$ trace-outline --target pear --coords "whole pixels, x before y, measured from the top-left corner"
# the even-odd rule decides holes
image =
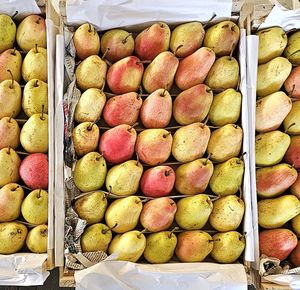
[[[33,79],[26,83],[26,84],[23,91],[22,106],[23,110],[28,117],[30,117],[35,114],[42,113],[44,107],[44,113],[48,114],[48,87],[47,83],[37,79]]]
[[[205,31],[201,23],[195,21],[193,22],[185,23],[178,26],[172,31],[170,42],[170,50],[178,57],[186,57],[194,52],[201,47],[204,37]]]
[[[101,59],[98,55],[91,55],[82,61],[77,67],[75,71],[76,81],[78,87],[82,90],[86,90],[90,88],[96,88],[100,89],[104,87],[107,69],[107,65],[105,61]]]
[[[280,197],[269,199],[260,200],[258,203],[258,222],[261,227],[268,229],[278,228],[281,227],[300,213],[300,200],[293,195],[285,195]]]
[[[48,219],[48,195],[47,191],[40,189],[36,189],[29,193],[24,200],[21,207],[21,212],[24,218],[28,223],[35,224],[42,224],[47,223]]]
[[[299,199],[300,199],[300,174],[298,173],[296,180],[292,185],[290,188],[290,192],[294,195]]]
[[[79,59],[82,60],[90,56],[94,55],[98,55],[98,54],[100,50],[100,38],[94,26],[89,23],[85,23],[83,24],[77,28],[73,36],[73,40],[76,51],[76,54]]]
[[[48,149],[48,115],[43,113],[39,114],[35,114],[30,117],[23,126],[20,133],[20,140],[21,144],[26,151],[30,153],[47,153]]]
[[[257,78],[257,86],[256,90],[259,97],[263,97],[271,94],[275,92],[280,90],[285,81],[288,77],[290,73],[292,68],[292,64],[285,58],[281,57],[277,57],[264,64],[258,65]]]
[[[10,79],[13,77],[18,82],[22,81],[21,80],[21,79],[22,57],[20,53],[20,52],[15,49],[9,49],[0,54],[0,83],[1,81]]]
[[[300,160],[299,156],[300,152],[300,136],[293,136],[289,139],[291,139],[290,145],[285,153],[285,161],[297,169],[299,169],[300,167]]]
[[[169,91],[172,87],[177,69],[179,64],[179,60],[177,59],[175,55],[168,51],[165,51],[156,56],[152,62],[148,66],[145,70],[142,81],[143,85],[145,89],[148,93],[152,93],[156,90],[161,88],[165,89]]]
[[[297,245],[294,249],[290,255],[290,260],[294,266],[299,267],[300,265],[300,242],[298,241]]]
[[[132,33],[128,33],[127,31],[120,29],[113,29],[104,33],[101,39],[101,50],[103,54],[106,53],[105,57],[111,62],[115,62],[119,60],[128,56],[132,55],[134,50],[134,37],[133,39]]]
[[[21,109],[21,88],[19,84],[15,81],[13,80],[5,80],[0,83],[0,118],[7,117],[13,117],[15,118],[19,113]]]
[[[163,89],[158,89],[148,96],[144,101],[140,111],[140,117],[143,124],[145,128],[162,128],[167,127],[170,122],[172,115],[172,99],[168,91]]]
[[[186,230],[198,230],[203,228],[207,222],[211,213],[213,208],[213,204],[208,195],[204,194],[199,194],[190,197],[186,197],[179,200],[177,204],[177,211],[175,217],[176,223],[182,228]]]
[[[260,197],[264,198],[268,198],[277,196],[285,192],[296,180],[298,175],[296,169],[290,165],[285,163],[283,163],[268,167],[260,168],[256,170],[256,185],[257,193]]]
[[[22,68],[22,75],[23,79],[27,82],[32,79],[38,79],[42,81],[47,82],[47,76],[48,72],[47,67],[47,49],[40,47],[39,48],[36,44],[35,48],[32,48],[26,55],[23,61]]]
[[[243,136],[243,132],[241,128],[237,125],[233,124],[228,124],[212,132],[207,148],[207,151],[212,160],[219,162],[223,162],[233,157],[236,157],[240,152],[242,144]]]
[[[293,231],[295,232],[297,236],[300,236],[300,214],[298,215],[291,220],[291,223]]]
[[[12,221],[18,218],[20,214],[21,210],[21,206],[24,196],[24,192],[21,186],[15,183],[8,183],[0,189],[0,222],[5,222]]]
[[[225,90],[229,88],[236,88],[238,84],[239,76],[239,64],[237,60],[233,57],[229,56],[223,56],[216,60],[212,67],[211,68],[205,80],[205,84],[209,86],[211,89],[216,90]]]
[[[230,88],[214,96],[209,112],[209,121],[215,126],[223,126],[227,124],[233,124],[237,122],[240,118],[242,98],[241,93],[236,91]]]
[[[290,112],[289,113],[286,117],[283,123],[284,128],[286,133],[292,135],[299,135],[300,133],[300,101],[297,101],[292,103],[292,107]]]
[[[279,91],[271,94],[258,100],[256,103],[256,116],[255,127],[256,131],[263,133],[263,132],[267,132],[272,131],[278,129],[281,124],[286,117],[292,109],[292,102],[290,98],[283,92]]]
[[[195,86],[180,93],[176,98],[174,102],[173,109],[173,114],[176,121],[181,125],[188,125],[195,122],[199,122],[203,121],[206,117],[210,109],[213,99],[213,94],[211,89],[205,85],[201,84]]]
[[[3,117],[0,121],[0,149],[7,147],[10,147],[14,149],[18,147],[20,142],[20,129],[18,124],[16,120],[12,118],[8,117]]]
[[[104,184],[107,171],[106,161],[100,153],[96,152],[90,152],[82,157],[76,164],[74,171],[74,182],[77,187],[83,192],[87,192],[100,189]]]
[[[150,234],[146,239],[146,247],[143,254],[148,263],[157,264],[167,263],[173,256],[176,246],[177,242],[177,238],[175,234],[171,231],[161,231],[163,232],[154,233]]]
[[[108,191],[119,196],[127,196],[132,195],[136,193],[138,189],[140,180],[143,172],[143,167],[140,162],[134,160],[130,160],[123,163],[113,166],[108,172],[106,179],[106,187]]]
[[[6,50],[13,47],[15,41],[16,31],[16,26],[14,22],[10,16],[4,14],[0,14],[0,33],[1,37],[0,48],[0,53],[1,53]]]
[[[258,60],[259,64],[262,64],[267,62],[277,57],[281,56],[288,42],[286,33],[284,31],[281,27],[270,27],[272,28],[267,28],[260,31],[256,33],[259,39]]]
[[[203,231],[197,230],[192,231],[188,231],[182,232],[177,236],[177,245],[175,251],[176,255],[181,262],[201,262],[209,255],[213,248],[213,240],[211,236],[207,233]]]
[[[76,106],[74,116],[75,121],[79,123],[86,122],[96,122],[101,117],[102,111],[106,102],[106,97],[103,91],[96,88],[90,88],[83,92]]]
[[[43,48],[46,48],[46,25],[45,20],[42,16],[38,15],[29,15],[21,21],[17,28],[16,39],[18,45],[21,49],[22,50],[27,52],[31,50],[36,45]]]
[[[176,131],[173,137],[172,154],[178,162],[187,162],[195,160],[202,157],[205,153],[209,142],[210,136],[210,130],[208,126],[198,122],[180,128]]]
[[[81,242],[81,247],[83,252],[93,252],[102,251],[107,252],[108,247],[112,239],[112,233],[110,228],[104,224],[98,223],[92,225],[85,229],[84,233],[82,234],[80,242]]]
[[[30,230],[27,236],[26,240],[26,244],[29,250],[34,253],[45,253],[47,252],[48,238],[48,226],[46,225],[39,225]]]
[[[289,36],[287,46],[284,52],[284,56],[294,65],[300,65],[300,49],[299,51],[300,43],[300,31],[297,31],[295,32]]]
[[[101,222],[104,216],[105,212],[107,208],[107,198],[103,191],[95,191],[76,200],[75,203],[74,208],[79,217],[79,218],[84,219],[87,223],[88,225]]]
[[[152,60],[160,53],[168,50],[169,46],[171,33],[170,29],[167,24],[162,22],[158,22],[145,29],[140,33],[139,33],[135,39],[135,52],[140,59],[145,60]]]
[[[221,56],[228,55],[234,50],[239,40],[240,32],[239,28],[236,24],[231,21],[223,21],[216,24],[208,28],[204,38],[203,45],[207,47],[212,48],[217,56]]]
[[[118,233],[124,233],[134,229],[137,226],[139,219],[143,206],[141,201],[139,197],[135,196],[128,196],[130,197],[121,198],[116,200],[112,202],[105,213],[105,220],[107,225],[111,228],[113,232]]]
[[[257,166],[269,166],[274,165],[280,162],[284,156],[291,142],[291,138],[286,134],[277,130],[271,132],[263,133],[256,136],[255,141],[255,157]]]
[[[299,85],[300,79],[300,67],[296,67],[294,68],[293,68],[290,74],[286,80],[285,79],[284,85],[285,89],[289,95],[290,96],[294,98],[300,99],[300,83]]]
[[[171,153],[173,139],[171,133],[164,129],[147,129],[138,134],[137,141],[135,147],[136,153],[141,161],[147,164],[152,166],[160,164],[165,162],[169,157]]]
[[[240,225],[242,221],[244,215],[245,207],[244,203],[242,199],[234,195],[229,195],[219,199],[214,202],[212,212],[209,218],[210,223],[213,228],[220,232],[224,232],[236,230]]]
[[[13,183],[18,181],[19,179],[19,169],[21,162],[21,160],[17,153],[13,149],[9,148],[4,148],[0,150],[0,169],[1,167],[0,176],[0,187],[1,187],[9,183]]]
[[[210,187],[215,194],[222,196],[230,195],[234,194],[238,192],[242,185],[244,172],[244,162],[239,158],[234,157],[220,164],[218,164],[214,167],[214,171],[212,176],[209,182]]]
[[[142,255],[145,249],[146,245],[146,239],[143,233],[139,231],[135,230],[124,233],[124,234],[120,235],[116,235],[113,239],[109,246],[109,254],[117,253],[118,255],[118,260],[126,261],[131,262],[137,262]]]
[[[239,233],[235,231],[228,231],[230,232],[222,233],[218,233],[213,236],[213,240],[214,246],[212,252],[211,250],[211,255],[214,260],[219,263],[226,263],[230,264],[236,261],[241,255],[244,250],[245,246],[245,238]]]
[[[202,193],[206,190],[210,179],[213,173],[214,168],[213,163],[209,160],[204,158],[202,159],[197,159],[191,162],[180,165],[176,170],[176,174],[175,187],[178,192],[182,194],[191,195]]]
[[[75,127],[73,130],[72,135],[74,146],[75,151],[78,156],[82,156],[88,153],[96,150],[98,146],[100,133],[99,127],[95,124],[90,122],[83,122]]]
[[[0,241],[1,239],[0,248],[0,254],[11,254],[15,253],[20,250],[23,246],[25,242],[28,230],[27,229],[25,225],[15,222],[8,222],[6,223],[0,223]]]

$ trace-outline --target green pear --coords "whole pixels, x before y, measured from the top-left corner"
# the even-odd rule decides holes
[[[77,155],[81,157],[82,156],[97,149],[99,141],[100,133],[99,127],[95,124],[90,122],[83,122],[76,126],[73,130],[72,135],[74,146],[75,151]]]
[[[27,82],[32,79],[38,79],[42,81],[47,82],[47,77],[48,73],[47,66],[47,49],[41,47],[37,47],[37,44],[34,49],[33,47],[26,55],[23,61],[22,68],[22,75],[23,79]]]
[[[106,187],[108,191],[114,194],[121,196],[125,196],[132,195],[136,193],[138,189],[140,180],[143,172],[143,167],[140,162],[134,160],[130,160],[123,163],[113,166],[108,172],[106,180]]]
[[[29,250],[34,253],[45,253],[47,252],[48,240],[48,226],[46,225],[38,225],[29,231],[29,232],[26,239],[26,244]]]
[[[48,87],[47,83],[37,79],[33,79],[26,83],[26,84],[23,91],[22,106],[23,109],[25,113],[28,117],[30,117],[35,114],[42,113],[44,107],[44,113],[48,114]]]
[[[223,162],[233,157],[236,157],[240,152],[242,144],[243,137],[243,133],[242,129],[238,125],[232,124],[228,124],[212,132],[211,137],[208,144],[207,151],[211,159],[218,162]]]
[[[289,113],[286,117],[284,121],[283,120],[283,125],[286,133],[292,135],[299,135],[300,133],[300,101],[297,101],[292,103],[292,107]]]
[[[175,234],[170,231],[161,231],[163,232],[154,233],[150,234],[146,239],[146,247],[143,254],[145,259],[150,263],[157,264],[167,263],[173,256],[176,246],[177,242],[177,238]]]
[[[9,183],[13,183],[18,181],[19,179],[19,169],[21,162],[21,160],[17,153],[13,149],[9,148],[4,148],[0,150],[0,169],[1,167],[0,174],[0,187],[1,187]]]
[[[281,27],[270,27],[272,28],[267,28],[259,31],[256,34],[259,38],[258,61],[260,65],[267,62],[277,57],[281,56],[288,42],[286,33],[285,32]]]
[[[11,148],[15,149],[19,146],[20,142],[20,129],[18,124],[16,120],[10,117],[3,117],[0,121],[0,149],[7,147],[11,147]]]
[[[15,81],[13,80],[5,80],[0,83],[0,118],[7,117],[16,117],[19,113],[21,109],[21,100],[22,96],[21,89],[20,85]]]
[[[215,166],[213,174],[209,182],[210,187],[215,194],[222,196],[231,195],[236,193],[242,185],[244,172],[244,162],[239,158],[234,157],[222,163]]]
[[[96,122],[101,117],[102,111],[106,102],[106,97],[103,91],[99,89],[95,88],[91,88],[83,92],[76,106],[74,117],[75,121],[79,123],[86,122]]]
[[[262,227],[268,229],[278,228],[283,226],[286,223],[295,217],[300,213],[300,200],[296,196],[292,195],[285,195],[280,197],[260,200],[258,203],[258,224]]]
[[[119,233],[124,233],[134,229],[137,226],[139,219],[143,206],[141,201],[139,197],[135,196],[128,196],[130,197],[121,198],[114,201],[110,205],[105,213],[105,219],[106,223],[114,232]]]
[[[0,248],[0,254],[12,254],[20,250],[23,246],[25,242],[28,230],[27,229],[25,225],[15,222],[9,222],[5,223],[0,223],[0,241],[1,239]]]
[[[235,230],[239,227],[242,221],[244,214],[245,208],[244,201],[240,198],[235,195],[229,195],[219,199],[214,202],[213,206],[213,210],[209,218],[209,221],[212,227],[218,231],[223,232]]]
[[[190,197],[186,197],[181,199],[177,202],[177,210],[175,216],[176,223],[182,228],[186,230],[198,230],[204,227],[208,220],[211,213],[213,209],[213,204],[208,195],[204,194],[199,194]]]
[[[15,41],[16,33],[16,26],[14,22],[10,16],[4,14],[0,14],[0,33],[1,37],[0,46],[0,53],[1,53],[6,50],[13,47]]]
[[[15,48],[13,49],[9,49],[0,54],[0,83],[4,80],[8,80],[12,78],[18,82],[22,81],[21,80],[21,79],[22,57],[19,51],[18,52]]]
[[[230,232],[222,233],[218,233],[213,236],[214,247],[211,253],[212,258],[217,262],[220,263],[226,263],[230,264],[236,261],[241,255],[244,250],[245,246],[245,238],[239,233],[235,231],[228,231]]]
[[[86,220],[86,221],[88,225],[101,222],[104,216],[105,212],[107,208],[107,198],[103,191],[95,191],[80,198],[75,201],[75,203],[74,208],[79,217],[80,218]]]
[[[82,61],[77,67],[75,73],[77,83],[78,87],[82,90],[86,90],[90,88],[96,88],[100,89],[104,86],[105,82],[106,75],[107,69],[107,65],[105,61],[101,59],[98,55],[91,55]]]
[[[291,142],[291,138],[286,134],[280,131],[276,130],[271,132],[263,133],[256,136],[255,141],[255,157],[257,166],[269,166],[274,165],[280,162],[284,156]]]
[[[231,88],[230,88],[214,96],[212,104],[209,113],[209,119],[211,123],[215,126],[223,126],[227,124],[231,124],[235,123],[239,120],[240,116],[242,99],[241,93]]]
[[[300,236],[300,214],[299,214],[293,218],[291,222],[292,228],[294,232],[294,234],[295,232],[297,236]]]
[[[239,76],[239,64],[237,60],[233,57],[229,56],[224,56],[217,59],[210,70],[205,80],[205,84],[209,86],[211,89],[216,90],[225,90],[229,88],[236,88],[238,84]]]
[[[145,249],[146,245],[146,239],[143,233],[139,231],[135,230],[133,230],[120,235],[120,234],[115,236],[109,246],[109,254],[117,253],[118,255],[118,260],[126,261],[131,262],[137,262],[142,255]]]
[[[21,207],[21,211],[24,218],[28,223],[35,224],[42,224],[47,223],[48,219],[48,195],[47,191],[40,189],[36,189],[29,193],[24,200]]]
[[[30,153],[48,153],[48,115],[43,113],[39,114],[35,114],[30,117],[23,126],[20,133],[20,140],[21,144],[26,151]]]
[[[271,94],[275,92],[280,90],[285,81],[288,77],[292,69],[292,64],[286,58],[282,57],[277,57],[264,64],[258,65],[257,76],[257,86],[256,90],[259,97],[263,97]]]
[[[278,129],[281,124],[286,117],[292,109],[292,101],[284,92],[280,91],[271,94],[258,100],[256,103],[256,118],[255,127],[256,131],[261,133],[271,131]]]
[[[84,233],[82,234],[80,242],[81,242],[81,247],[83,252],[91,252],[102,251],[106,252],[110,243],[112,239],[112,233],[110,228],[104,224],[98,223],[92,225],[85,229]]]
[[[90,152],[82,157],[75,165],[74,174],[74,182],[77,187],[83,192],[87,192],[100,189],[104,184],[107,171],[106,161],[100,153],[96,152]]]
[[[287,46],[284,52],[284,56],[294,65],[300,65],[300,31],[297,31],[290,35],[289,37]]]
[[[5,222],[12,221],[18,218],[20,214],[21,210],[21,206],[24,196],[24,192],[21,186],[15,183],[10,183],[3,186],[0,190],[0,222]]]

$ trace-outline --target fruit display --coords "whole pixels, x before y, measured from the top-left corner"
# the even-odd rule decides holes
[[[288,261],[291,267],[299,267],[299,237],[300,219],[299,162],[300,158],[299,143],[300,134],[299,127],[300,123],[299,80],[300,75],[299,66],[299,54],[300,44],[299,31],[287,33],[280,27],[272,27],[261,30],[257,33],[259,40],[257,87],[256,118],[255,128],[257,133],[255,139],[256,167],[256,190],[258,198],[258,222],[260,227],[259,238],[259,244],[260,254],[279,259],[282,263]]]
[[[0,52],[0,179],[0,254],[11,254],[19,252],[47,253],[48,233],[48,155],[48,100],[47,67],[46,30],[45,19],[39,15],[29,15],[19,22],[5,14],[0,14],[0,33],[1,37]]]
[[[245,167],[243,159],[243,126],[241,119],[242,94],[238,91],[240,68],[236,56],[240,33],[239,28],[233,21],[225,21],[205,24],[198,22],[183,23],[172,29],[165,23],[158,22],[136,33],[118,28],[98,33],[92,24],[86,23],[78,26],[73,35],[73,42],[76,52],[74,73],[77,87],[81,93],[73,107],[69,106],[72,120],[69,124],[70,137],[66,142],[68,158],[72,155],[72,180],[75,186],[71,195],[72,219],[75,212],[85,227],[74,238],[66,239],[65,246],[68,252],[75,243],[83,253],[103,251],[109,254],[118,253],[118,259],[123,261],[156,263],[213,261],[220,263],[232,263],[239,260],[245,248],[245,239],[242,226],[245,209],[242,190]],[[67,225],[71,234],[74,230],[68,220]],[[38,147],[43,148],[45,142],[39,142]]]

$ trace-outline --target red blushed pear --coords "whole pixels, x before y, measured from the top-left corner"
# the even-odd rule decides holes
[[[175,79],[176,84],[181,90],[185,90],[194,86],[198,84],[204,83],[204,81],[208,73],[215,61],[215,54],[212,49],[205,47],[201,47],[189,56],[180,61],[176,74]]]
[[[176,203],[171,199],[167,197],[162,197],[160,198],[154,199],[144,204],[143,209],[140,216],[140,221],[143,227],[148,230],[152,232],[157,232],[165,230],[169,228],[173,222],[177,208]]]
[[[118,94],[123,94],[131,92],[136,92],[140,86],[144,70],[143,64],[140,59],[134,56],[129,56],[122,59],[115,63],[108,69],[107,78],[107,82],[110,89],[113,93]]]
[[[290,96],[295,98],[300,99],[300,66],[293,68],[289,76],[286,80],[284,84],[285,89]]]
[[[171,154],[172,142],[173,139],[171,133],[166,130],[162,129],[147,129],[138,134],[135,150],[140,160],[145,163],[152,166],[161,164],[167,160]]]
[[[285,154],[285,158],[286,162],[292,165],[297,169],[299,169],[300,167],[300,136],[294,136],[292,137],[291,138],[291,142],[289,147],[286,153]]]
[[[15,49],[9,49],[7,50],[6,50],[0,54],[0,83],[4,80],[9,80],[13,77],[11,75],[12,74],[15,81],[20,82],[21,78],[22,58],[20,52]],[[10,75],[10,71],[12,71]]]
[[[141,108],[140,115],[141,120],[145,128],[162,128],[167,127],[170,122],[172,115],[172,99],[168,91],[164,89],[158,89],[151,94],[145,99]]]
[[[290,188],[291,193],[300,199],[300,175],[299,172],[296,180]]]
[[[139,114],[143,101],[140,95],[134,92],[130,92],[132,93],[128,93],[121,95],[115,96],[111,98],[107,101],[103,111],[103,117],[105,121],[108,125],[112,127],[117,126],[123,124],[133,125],[137,122]]]
[[[269,257],[273,257],[278,259],[282,261],[286,259],[294,249],[297,245],[297,238],[295,234],[291,231],[283,228],[278,229],[266,230],[260,232],[259,237],[259,242],[260,254],[263,254]]]
[[[161,197],[166,196],[170,194],[173,188],[175,181],[175,173],[173,169],[171,167],[167,166],[157,166],[149,169],[144,172],[140,182],[141,189],[145,196],[152,197]]]
[[[103,133],[100,139],[99,151],[108,162],[113,163],[120,163],[129,160],[132,156],[134,152],[134,148],[137,136],[136,130],[129,125],[124,124],[115,127]]]
[[[180,93],[176,98],[174,102],[173,109],[173,114],[176,121],[181,125],[187,125],[196,122],[200,122],[204,120],[208,114],[213,100],[213,94],[211,89],[207,86],[203,84],[199,84],[188,89]]]
[[[290,256],[290,261],[295,265],[293,266],[300,267],[300,242],[298,239],[298,243],[297,246],[293,251]]]
[[[152,60],[160,53],[168,50],[170,41],[171,34],[170,29],[167,24],[162,22],[158,22],[149,27],[144,30],[139,34],[137,36],[135,40],[135,52],[140,59],[145,60]]]

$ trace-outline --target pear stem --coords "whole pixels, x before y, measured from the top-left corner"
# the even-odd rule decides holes
[[[206,125],[209,119],[209,117],[207,116],[204,121],[203,124]]]
[[[183,47],[183,44],[181,44],[175,49],[174,54],[176,57],[176,54],[181,47]]]
[[[103,79],[103,83],[101,88],[100,91],[103,92],[104,90],[106,80],[105,76]]]
[[[171,134],[170,132],[163,134],[163,138],[165,138]]]
[[[164,97],[167,90],[168,89],[164,89],[164,91],[159,95],[162,97]]]
[[[233,54],[234,50],[235,46],[234,48],[234,42],[232,45],[231,51],[229,57],[231,58]]]
[[[165,171],[164,175],[167,176],[171,175],[169,174],[174,170],[172,169]]]
[[[8,71],[11,76],[12,83],[11,84],[10,89],[13,89],[14,83],[14,78],[12,73],[11,70],[9,70],[8,68],[7,73]]]
[[[221,196],[219,195],[214,198],[211,198],[212,203],[213,202],[221,198]]]
[[[299,52],[300,52],[300,49],[299,49],[295,51],[291,54],[290,54],[289,58],[290,57]]]
[[[138,166],[139,162],[139,156],[136,152],[137,159],[136,162],[136,166]]]
[[[243,192],[241,187],[239,187],[239,197],[241,200],[243,196]]]
[[[38,87],[38,80],[37,78],[34,84],[34,87]]]
[[[10,156],[11,147],[9,145],[8,148],[7,152]]]
[[[45,120],[44,113],[44,103],[42,106],[42,111],[40,119],[43,120]]]
[[[91,25],[89,22],[88,25],[89,27],[88,32],[92,32]]]
[[[243,160],[245,155],[247,154],[247,152],[243,152],[239,158],[241,160]]]
[[[103,229],[102,232],[104,234],[105,234],[110,230],[114,229],[118,224],[119,223],[114,223],[116,224],[112,227],[108,227],[107,229]]]
[[[38,46],[39,45],[35,44],[35,52],[38,53]]]
[[[129,126],[131,127],[126,130],[128,131],[132,131],[130,130],[138,126],[140,124],[137,122],[135,123],[131,126]]]
[[[292,90],[289,92],[288,97],[290,97],[291,98],[295,89],[295,84],[293,84]]]
[[[134,34],[130,33],[122,40],[123,45],[124,44],[126,43],[128,38]]]
[[[147,231],[148,230],[144,229],[137,235],[138,239],[140,239],[143,233]]]
[[[216,16],[216,15],[217,14],[213,13],[212,17],[209,19],[205,25],[203,25],[204,29]]]
[[[15,13],[10,17],[13,19],[17,16],[19,12],[16,10]]]
[[[145,60],[141,61],[142,60],[136,62],[137,66],[139,64],[149,64],[152,62],[149,60]]]
[[[170,232],[168,236],[170,239],[172,235],[172,233],[173,233],[178,230],[179,230],[179,227],[174,227]]]
[[[96,119],[95,121],[91,122],[90,123],[88,127],[87,128],[88,131],[91,131],[93,126],[94,126],[97,121]]]
[[[41,196],[41,188],[38,193],[37,198],[40,198]]]
[[[205,160],[204,165],[208,165],[207,164],[211,156],[211,154],[208,154],[207,158]]]
[[[11,123],[11,120],[14,114],[14,111],[10,116],[8,122]]]
[[[290,124],[286,130],[285,129],[284,133],[287,133],[290,128],[296,125],[295,121],[294,123]]]
[[[14,46],[13,51],[11,54],[15,56],[16,55],[15,51],[16,53],[16,46],[15,48]]]
[[[109,52],[110,48],[107,48],[102,57],[102,60],[105,58],[107,53]]]
[[[137,96],[137,99],[141,98],[142,94],[143,94],[143,90],[142,86],[139,86],[138,90],[139,88],[139,92]]]

